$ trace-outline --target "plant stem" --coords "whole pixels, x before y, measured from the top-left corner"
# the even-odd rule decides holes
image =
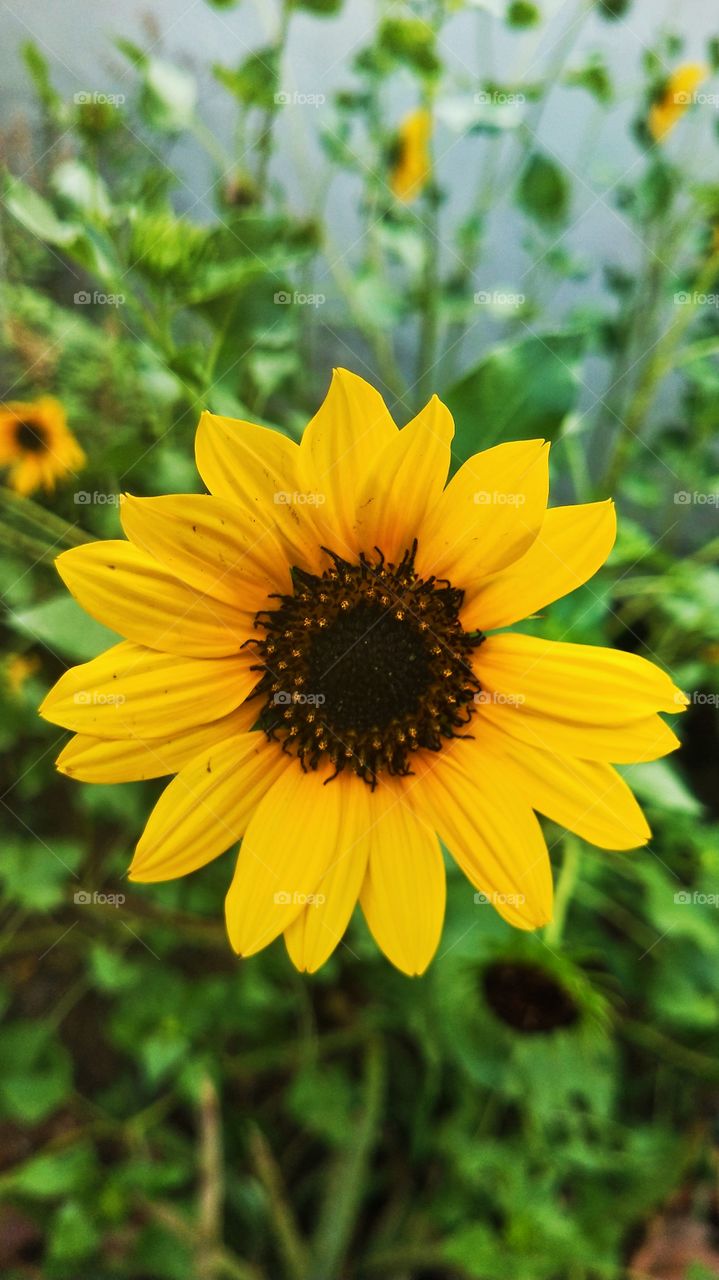
[[[288,1275],[294,1280],[307,1280],[307,1261],[305,1245],[295,1221],[293,1211],[285,1190],[281,1170],[265,1137],[257,1126],[253,1126],[250,1133],[250,1150],[257,1176],[267,1194],[270,1214],[276,1233],[278,1246],[284,1258]]]
[[[330,1174],[327,1185],[327,1195],[313,1244],[313,1257],[311,1269],[302,1280],[336,1280],[343,1273],[343,1265],[362,1202],[369,1160],[372,1152],[381,1112],[384,1087],[384,1065],[381,1047],[377,1040],[371,1040],[367,1050],[364,1079],[364,1110],[350,1144],[339,1158],[335,1172]]]
[[[553,918],[545,928],[544,939],[548,947],[557,946],[561,940],[569,905],[577,880],[579,869],[579,845],[574,837],[567,835],[564,842],[564,855],[556,887]]]

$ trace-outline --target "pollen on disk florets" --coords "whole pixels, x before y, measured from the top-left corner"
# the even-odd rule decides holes
[[[471,719],[480,685],[472,670],[471,653],[484,637],[465,632],[458,617],[464,592],[444,580],[418,577],[415,568],[416,542],[397,565],[387,562],[380,548],[352,563],[327,549],[330,564],[320,576],[295,568],[292,572],[294,593],[275,597],[279,607],[258,613],[255,624],[267,634],[251,642],[257,649],[262,676],[253,696],[265,699],[258,721],[269,738],[277,740],[309,770],[331,761],[337,774],[347,767],[374,788],[380,773],[408,774],[412,753],[422,747],[438,752],[444,740],[458,736]]]

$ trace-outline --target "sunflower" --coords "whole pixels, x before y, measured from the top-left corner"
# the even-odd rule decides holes
[[[43,396],[32,402],[12,401],[0,405],[0,466],[10,468],[9,483],[20,495],[28,495],[41,488],[49,492],[53,490],[57,481],[84,464],[85,456],[76,439],[67,426],[65,411],[61,403],[51,396]]]
[[[553,876],[536,811],[605,848],[642,846],[651,834],[632,793],[611,764],[652,760],[676,748],[677,738],[657,713],[679,710],[687,701],[664,672],[638,655],[500,631],[581,585],[602,565],[614,542],[615,516],[611,501],[548,509],[548,447],[541,439],[501,444],[471,457],[448,482],[453,418],[436,397],[400,431],[377,391],[353,373],[339,370],[299,445],[271,429],[203,412],[196,437],[196,464],[210,494],[123,499],[121,514],[126,539],[91,543],[63,553],[56,562],[64,582],[84,609],[125,637],[121,644],[63,675],[40,708],[46,718],[77,733],[58,757],[59,770],[77,779],[104,783],[177,774],[159,797],[128,871],[132,881],[162,881],[192,872],[243,839],[226,902],[227,930],[235,952],[251,956],[282,933],[296,967],[315,971],[338,945],[358,898],[373,937],[392,962],[409,975],[423,972],[438,946],[446,901],[442,839],[471,882],[512,925],[531,930],[551,918]]]
[[[708,78],[709,70],[705,64],[685,63],[676,68],[667,79],[658,98],[652,105],[649,112],[648,125],[651,136],[657,141],[663,140],[674,128],[692,103],[697,89]]]
[[[407,114],[401,122],[393,145],[390,187],[396,198],[407,203],[417,198],[425,188],[431,176],[432,166],[430,151],[432,120],[430,112],[424,108],[419,108]]]

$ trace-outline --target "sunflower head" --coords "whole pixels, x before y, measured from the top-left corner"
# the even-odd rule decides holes
[[[390,188],[398,200],[408,203],[417,198],[427,186],[432,174],[432,164],[430,146],[432,123],[431,113],[425,108],[419,108],[406,115],[400,123],[392,148],[390,178]]]
[[[685,63],[676,68],[664,83],[658,96],[651,106],[648,119],[649,132],[655,141],[662,141],[673,129],[692,104],[697,89],[710,75],[709,69],[705,64],[695,63]]]
[[[65,412],[61,403],[52,397],[44,396],[32,401],[11,401],[0,405],[0,466],[9,467],[9,483],[20,495],[28,495],[40,489],[50,492],[55,488],[56,482],[84,465],[85,455],[67,425]]]
[[[628,787],[612,765],[661,756],[679,744],[657,712],[682,710],[684,700],[667,674],[638,656],[511,632],[507,629],[585,582],[606,559],[615,537],[615,515],[610,501],[548,509],[548,448],[541,439],[501,444],[469,459],[450,480],[453,418],[436,397],[400,431],[377,390],[341,369],[299,444],[269,428],[204,413],[195,440],[198,467],[209,494],[125,499],[120,510],[126,539],[82,545],[60,555],[57,568],[81,606],[125,638],[107,653],[66,673],[44,701],[41,714],[76,733],[57,761],[61,771],[85,781],[108,782],[175,774],[148,821],[129,872],[133,881],[159,881],[192,872],[243,839],[226,902],[227,933],[236,952],[248,957],[282,934],[298,968],[316,970],[339,944],[358,899],[375,940],[397,967],[409,974],[423,973],[439,943],[445,907],[444,844],[485,903],[518,929],[532,930],[552,917],[552,868],[535,810],[605,848],[633,848],[646,842],[650,831]]]

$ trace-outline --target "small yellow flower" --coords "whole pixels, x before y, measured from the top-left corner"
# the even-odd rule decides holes
[[[656,141],[661,141],[670,133],[692,103],[697,89],[709,76],[709,68],[703,63],[685,63],[675,69],[666,82],[660,97],[651,106],[648,121],[649,132]]]
[[[5,681],[11,693],[16,697],[20,695],[26,680],[38,670],[40,665],[38,657],[34,655],[27,655],[15,653],[8,655],[4,669]]]
[[[393,165],[390,177],[391,190],[398,199],[404,202],[410,202],[419,196],[429,181],[432,170],[431,156],[429,147],[432,129],[432,118],[430,112],[424,108],[419,108],[404,117],[397,132],[393,157]]]
[[[406,974],[423,973],[440,941],[445,906],[444,842],[475,889],[513,926],[532,930],[552,918],[552,869],[536,811],[605,849],[633,849],[649,840],[650,830],[626,782],[612,765],[657,759],[680,744],[659,713],[682,711],[687,701],[664,671],[642,657],[609,648],[556,641],[506,630],[586,582],[607,558],[616,534],[612,502],[548,508],[548,447],[541,439],[500,444],[468,459],[447,484],[454,422],[437,396],[400,431],[376,389],[340,369],[299,444],[268,428],[203,412],[196,438],[197,466],[210,494],[125,499],[120,512],[126,539],[91,543],[62,553],[56,564],[69,590],[87,611],[125,638],[117,646],[63,675],[40,708],[43,717],[76,733],[56,762],[62,772],[87,782],[119,782],[175,774],[151,814],[129,870],[133,881],[156,882],[189,874],[242,840],[226,902],[228,938],[237,954],[250,956],[282,934],[296,967],[314,972],[338,945],[358,900],[377,945]]]
[[[85,456],[77,441],[67,425],[65,412],[61,403],[52,397],[44,396],[30,402],[12,401],[0,405],[0,466],[10,468],[9,483],[20,495],[28,495],[41,488],[49,492],[53,490],[57,481],[84,464]]]

